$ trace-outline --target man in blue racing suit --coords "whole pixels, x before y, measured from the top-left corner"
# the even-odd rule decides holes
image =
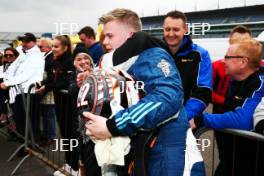
[[[137,14],[130,10],[124,9],[116,9],[100,17],[100,21],[104,26],[103,32],[105,36],[103,44],[108,52],[113,52],[112,61],[114,67],[118,67],[124,70],[136,80],[144,82],[144,96],[139,102],[132,106],[118,112],[110,120],[86,111],[82,114],[90,121],[86,125],[86,131],[92,139],[102,140],[116,136],[129,136],[135,133],[140,129],[149,129],[155,128],[161,123],[168,120],[166,123],[159,127],[159,131],[155,145],[150,149],[147,161],[147,173],[152,176],[157,175],[179,176],[186,175],[205,175],[204,170],[204,164],[202,158],[195,145],[190,147],[191,144],[196,144],[195,140],[190,129],[183,104],[183,91],[180,77],[173,59],[161,46],[157,44],[157,40],[143,33],[139,32],[141,29],[141,22]],[[123,48],[128,48],[128,52],[123,55],[125,57],[119,56]],[[169,118],[177,115],[177,118]],[[143,46],[138,51],[139,46]]]

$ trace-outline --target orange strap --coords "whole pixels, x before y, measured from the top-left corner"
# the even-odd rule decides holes
[[[153,138],[149,145],[150,148],[153,148],[155,145],[157,140],[157,136]]]
[[[128,175],[131,175],[134,169],[134,161],[131,161],[128,168]]]

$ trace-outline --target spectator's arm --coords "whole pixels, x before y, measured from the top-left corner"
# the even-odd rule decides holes
[[[263,96],[264,92],[263,93],[264,88],[262,84],[261,83],[261,87],[253,93],[251,97],[247,98],[242,107],[237,107],[234,111],[230,111],[223,114],[204,114],[204,118],[203,118],[205,126],[210,128],[217,129],[230,128],[246,130],[252,130],[253,128],[253,116],[256,117],[255,112],[256,108],[261,100]]]
[[[185,105],[185,107],[187,115],[188,120],[196,116],[198,116],[204,111],[207,106],[211,101],[212,91],[212,66],[210,57],[208,52],[204,50],[202,50],[201,55],[201,62],[199,63],[198,72],[196,83],[193,87],[191,91],[191,95],[189,99],[187,101]]]

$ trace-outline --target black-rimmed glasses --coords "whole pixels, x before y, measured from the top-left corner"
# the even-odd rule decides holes
[[[231,56],[227,55],[223,58],[227,59],[238,58],[248,58],[244,56],[237,56],[239,55]]]

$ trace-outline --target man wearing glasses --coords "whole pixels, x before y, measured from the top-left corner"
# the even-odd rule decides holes
[[[253,130],[253,117],[256,108],[264,94],[264,87],[263,83],[264,79],[262,67],[260,67],[262,46],[259,42],[254,39],[247,40],[244,40],[230,45],[225,57],[225,65],[227,73],[231,76],[231,81],[228,89],[224,107],[225,113],[221,114],[205,114],[201,117],[193,119],[196,126],[204,126],[210,128],[217,129],[231,128],[236,129],[249,130]],[[226,134],[222,134],[218,140],[219,156],[220,162],[215,173],[215,176],[231,175],[234,171],[234,175],[254,175],[256,166],[256,145],[254,141],[249,139],[237,138],[235,150],[233,147],[233,136]],[[263,166],[261,166],[259,161],[258,173],[263,172]],[[235,155],[234,166],[233,163],[233,153]]]
[[[224,59],[219,59],[221,60],[217,60],[212,63],[213,73],[213,87],[212,96],[213,112],[215,114],[219,114],[224,112],[224,107],[223,107],[225,100],[226,94],[230,81],[230,75],[226,73],[225,62],[224,64]],[[232,44],[246,39],[250,39],[252,37],[251,35],[251,31],[247,27],[242,25],[238,25],[233,28],[230,33],[229,38],[229,44]]]

